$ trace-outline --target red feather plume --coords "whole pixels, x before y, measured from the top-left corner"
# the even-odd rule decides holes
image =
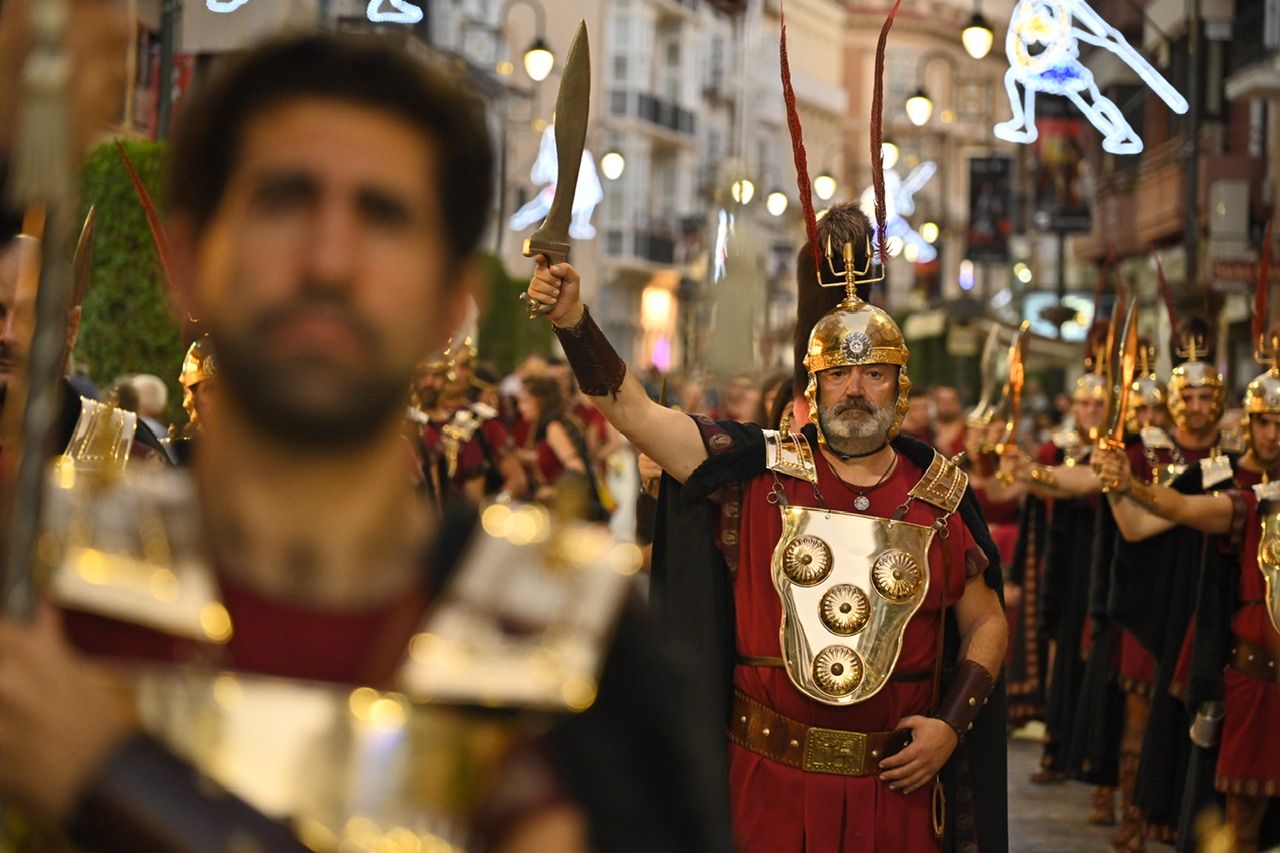
[[[118,138],[115,142],[121,159],[130,176],[137,196],[144,212],[167,284],[172,281],[169,259],[170,255],[168,242],[157,211],[150,194],[137,171],[127,151]]]
[[[878,251],[882,266],[887,259],[886,222],[887,218],[882,157],[883,129],[883,79],[887,38],[900,6],[901,0],[895,0],[881,29],[876,49],[871,118],[870,149],[877,232],[879,239]]]
[[[1178,322],[1170,289],[1164,272],[1161,258],[1158,253],[1153,253],[1157,274],[1157,281],[1161,297],[1167,310],[1171,329],[1177,330]]]
[[[807,158],[791,75],[787,50],[787,31],[784,11],[780,8],[781,35],[780,40],[780,62],[783,92],[787,116],[787,124],[792,144],[798,191],[806,235],[816,271],[822,272],[822,253],[819,243],[816,217],[813,205]]]
[[[1256,343],[1261,342],[1263,337],[1266,332],[1269,319],[1268,314],[1268,307],[1270,284],[1270,271],[1272,248],[1272,220],[1269,218],[1265,231],[1263,246],[1258,266],[1258,277],[1256,286],[1253,325],[1253,335]]]

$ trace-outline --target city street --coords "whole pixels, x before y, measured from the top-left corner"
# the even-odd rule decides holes
[[[1009,836],[1011,853],[1079,853],[1108,850],[1113,827],[1101,827],[1088,824],[1085,819],[1089,809],[1092,787],[1076,782],[1068,782],[1058,785],[1032,785],[1026,781],[1036,768],[1041,751],[1041,744],[1033,740],[1013,739],[1009,741]],[[1168,850],[1166,846],[1148,843],[1148,851]]]

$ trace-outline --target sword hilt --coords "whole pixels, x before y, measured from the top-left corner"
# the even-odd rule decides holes
[[[525,240],[522,252],[525,257],[532,257],[541,254],[547,258],[549,266],[568,260],[569,244],[564,242],[540,239],[536,234]],[[527,292],[521,292],[518,297],[527,310],[529,319],[536,319],[550,313],[558,303],[545,304],[533,299]]]

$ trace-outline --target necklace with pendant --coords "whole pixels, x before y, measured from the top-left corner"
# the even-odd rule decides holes
[[[883,483],[894,469],[899,458],[895,451],[892,460],[875,484],[868,487],[858,488],[844,482],[828,462],[828,466],[837,477],[839,481],[849,489],[858,492],[852,504],[857,511],[864,512],[870,507],[870,500],[866,497],[866,493],[875,489]]]

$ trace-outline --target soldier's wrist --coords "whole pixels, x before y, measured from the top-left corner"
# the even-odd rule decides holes
[[[580,326],[587,315],[586,304],[580,302],[571,309],[567,315],[557,320],[552,321],[553,326],[558,330],[562,329],[567,330],[573,330]]]
[[[951,686],[934,717],[947,724],[961,741],[972,728],[975,720],[986,704],[994,688],[995,680],[991,673],[977,661],[965,660],[960,665]]]
[[[553,330],[560,342],[580,388],[586,395],[596,397],[609,396],[616,397],[625,377],[626,365],[591,316],[583,303],[581,316],[575,324],[563,326],[556,325]]]

